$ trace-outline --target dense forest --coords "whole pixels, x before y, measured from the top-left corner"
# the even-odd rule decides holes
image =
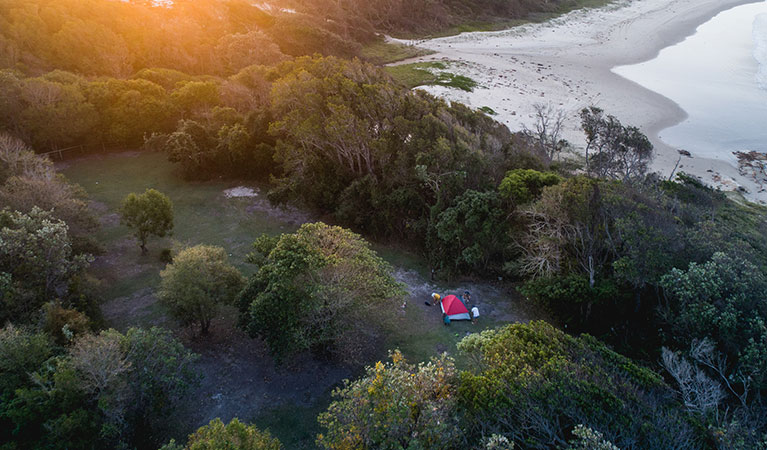
[[[256,6],[241,0],[175,0],[171,6],[150,1],[70,0],[0,0],[0,373],[0,449],[283,449],[275,435],[240,418],[214,420],[182,439],[174,417],[182,418],[201,376],[194,367],[199,356],[184,345],[181,330],[192,330],[197,340],[211,339],[211,323],[226,305],[236,310],[237,327],[269,350],[265,356],[285,365],[307,357],[348,368],[355,376],[338,385],[316,420],[322,431],[313,438],[318,449],[465,449],[557,448],[570,449],[738,449],[767,447],[767,411],[762,400],[767,378],[767,208],[730,197],[681,172],[669,179],[649,172],[653,145],[638,129],[593,106],[580,111],[585,157],[565,157],[565,144],[547,132],[511,131],[486,113],[400,85],[385,70],[358,57],[384,33],[427,34],[467,22],[520,19],[579,6],[573,1],[299,0]],[[234,266],[231,249],[204,244],[162,250],[156,297],[162,309],[179,326],[112,329],[101,313],[103,290],[93,270],[94,259],[106,252],[98,231],[103,224],[83,188],[62,176],[47,155],[71,149],[98,156],[129,149],[162,154],[175,166],[179,182],[193,185],[215,179],[245,180],[267,186],[269,203],[301,208],[326,222],[304,223],[294,231],[253,236],[247,271]],[[397,308],[409,294],[393,266],[369,242],[397,244],[418,254],[435,279],[501,283],[541,310],[550,322],[509,323],[461,337],[457,346],[411,362],[397,349],[380,346],[398,325]],[[155,240],[173,233],[175,207],[168,196],[146,185],[147,191],[128,193],[116,214],[146,259]]]

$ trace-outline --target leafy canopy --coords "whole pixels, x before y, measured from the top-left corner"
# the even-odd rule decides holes
[[[764,388],[767,380],[767,274],[748,261],[721,253],[715,253],[710,260],[702,264],[690,263],[687,269],[673,269],[660,281],[665,293],[670,301],[664,317],[670,326],[671,339],[687,348],[694,340],[711,339],[719,350],[731,358],[734,364],[733,371],[738,377],[749,378],[759,387]]]
[[[391,354],[391,362],[377,362],[374,367],[368,367],[365,376],[352,382],[346,381],[344,387],[336,389],[333,394],[335,399],[326,412],[320,414],[318,421],[327,431],[318,436],[317,443],[327,449],[380,449],[384,450],[453,448],[455,436],[459,433],[455,408],[456,396],[456,371],[453,361],[444,354],[427,362],[416,366],[408,364],[400,352],[396,351]]]
[[[142,253],[146,253],[146,241],[151,234],[162,238],[170,233],[173,227],[173,207],[169,197],[154,189],[148,189],[142,194],[131,193],[124,200],[121,209],[121,222],[125,225],[134,229],[134,234],[139,241]]]
[[[525,204],[537,199],[541,194],[544,187],[555,185],[561,182],[562,178],[554,172],[542,172],[531,169],[515,169],[508,172],[499,185],[499,191],[503,197],[510,200],[516,205],[520,205]]]
[[[251,279],[239,299],[242,321],[250,334],[264,338],[271,350],[278,358],[307,350],[320,354],[331,355],[348,362],[357,362],[377,341],[383,320],[392,314],[403,289],[392,277],[390,266],[379,257],[360,236],[342,228],[319,223],[304,224],[296,233],[281,235],[278,240],[261,239],[257,242],[260,251],[267,251],[257,273]]]
[[[67,226],[64,222],[54,219],[50,213],[35,207],[28,214],[6,210],[0,211],[0,271],[4,280],[3,294],[0,298],[0,320],[26,320],[46,302],[56,297],[63,298],[68,292],[70,284],[76,276],[80,275],[92,260],[92,256],[85,254],[74,254]]]
[[[161,281],[158,297],[176,319],[185,324],[195,323],[199,325],[203,334],[207,333],[212,319],[216,316],[218,305],[231,303],[243,287],[244,281],[239,271],[229,263],[225,250],[219,247],[200,245],[181,251],[161,273]]]
[[[579,424],[598,429],[618,445],[637,439],[640,446],[652,448],[667,448],[669,444],[654,446],[657,439],[663,440],[666,432],[671,437],[673,431],[687,426],[674,417],[665,416],[673,404],[670,391],[657,374],[614,352],[589,335],[573,337],[541,321],[528,324],[516,324],[467,336],[458,346],[473,362],[471,370],[461,373],[459,385],[459,403],[465,411],[469,432],[485,434],[498,433],[511,437],[531,448],[565,447],[572,428]]]
[[[283,447],[280,442],[266,431],[262,431],[251,425],[246,425],[235,418],[225,425],[220,419],[216,418],[190,435],[185,446],[178,445],[174,441],[162,447],[161,450],[281,450]]]

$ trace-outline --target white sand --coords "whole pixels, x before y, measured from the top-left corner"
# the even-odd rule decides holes
[[[634,64],[653,59],[661,49],[675,44],[694,33],[697,28],[720,12],[754,0],[619,0],[604,8],[576,11],[547,23],[522,26],[507,31],[483,33],[465,33],[457,36],[409,43],[433,50],[435,54],[405,62],[435,60],[458,61],[449,70],[472,78],[480,84],[472,93],[436,86],[424,88],[429,92],[462,102],[476,108],[487,106],[498,112],[496,118],[514,130],[534,126],[533,112],[535,103],[549,103],[568,112],[569,116],[564,137],[577,146],[583,146],[583,136],[579,128],[578,111],[587,105],[595,105],[616,116],[625,124],[639,126],[651,139],[657,151],[652,169],[668,177],[679,158],[678,150],[663,143],[658,137],[659,132],[684,120],[687,114],[672,101],[619,76],[610,70],[616,66]],[[733,191],[741,186],[748,190],[748,199],[767,202],[767,194],[750,177],[741,175],[736,167],[726,161],[709,159],[695,155],[694,149],[689,149],[693,158],[683,157],[678,170],[695,175],[714,186]]]
[[[231,188],[224,191],[224,196],[227,198],[244,198],[257,197],[258,193],[254,189],[247,187],[241,186]]]

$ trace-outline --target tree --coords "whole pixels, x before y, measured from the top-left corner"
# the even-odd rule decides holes
[[[561,138],[561,135],[567,116],[566,112],[562,109],[557,109],[550,103],[546,104],[538,103],[533,105],[535,112],[535,130],[531,130],[525,129],[525,133],[536,141],[544,150],[548,156],[549,160],[553,160],[562,150],[568,146],[568,142]]]
[[[216,52],[224,67],[223,68],[225,73],[235,73],[246,66],[255,65],[273,65],[287,58],[280,50],[278,46],[272,42],[267,35],[260,31],[254,31],[243,34],[236,34],[228,35],[220,39],[216,48]]]
[[[68,347],[53,346],[47,336],[21,331],[9,325],[0,331],[0,396],[0,438],[17,443],[20,448],[80,449],[91,448],[154,448],[165,436],[167,419],[198,381],[192,365],[196,358],[166,330],[155,328],[144,330],[130,328],[125,335],[110,329],[96,335],[82,334]]]
[[[74,253],[66,224],[53,218],[51,214],[34,207],[29,214],[4,210],[0,212],[0,272],[5,273],[9,276],[9,282],[13,289],[13,295],[4,296],[0,319],[26,320],[46,302],[55,297],[63,298],[67,295],[70,283],[74,277],[82,272],[92,260],[92,255]]]
[[[207,149],[203,148],[201,149],[191,134],[185,131],[176,131],[164,137],[162,148],[167,154],[169,162],[180,163],[182,170],[187,177],[199,172],[204,165],[206,158]]]
[[[729,361],[723,367],[730,367],[729,373],[723,374],[728,380],[738,384],[740,390],[747,390],[749,385],[762,390],[767,384],[767,287],[767,275],[753,264],[740,258],[731,257],[723,253],[715,253],[710,260],[702,264],[691,262],[686,270],[674,268],[660,280],[668,301],[662,315],[669,328],[669,339],[684,348],[691,345],[694,340],[710,339],[717,351],[722,352]]]
[[[121,215],[121,223],[135,230],[135,236],[139,241],[142,253],[147,253],[146,244],[147,238],[151,235],[162,237],[170,233],[173,227],[173,207],[169,198],[155,189],[148,189],[142,194],[131,193],[124,200],[120,211]]]
[[[0,329],[0,398],[3,402],[7,401],[17,387],[30,381],[30,374],[35,372],[40,366],[52,356],[54,352],[51,340],[45,335],[41,333],[32,333],[25,329],[9,324]]]
[[[507,233],[504,232],[506,215],[497,193],[492,191],[482,192],[468,190],[455,199],[455,205],[441,212],[433,225],[434,238],[431,244],[431,260],[451,274],[469,272],[486,274],[494,257],[496,261],[506,245]]]
[[[431,449],[457,448],[456,442],[461,438],[456,413],[456,372],[453,361],[444,354],[418,366],[408,364],[400,352],[396,351],[390,354],[391,361],[385,364],[379,361],[372,367],[368,367],[365,376],[353,382],[346,380],[343,388],[336,389],[333,394],[335,399],[328,408],[318,419],[321,426],[327,430],[317,437],[318,444],[327,449],[336,450],[353,448],[391,450],[416,448]]]
[[[240,272],[227,261],[227,254],[223,248],[210,246],[199,245],[181,251],[161,273],[161,281],[158,297],[169,309],[172,315],[184,324],[197,323],[200,327],[202,334],[207,334],[211,321],[215,317],[219,304],[231,303],[243,287],[244,281]]]
[[[37,179],[49,179],[55,177],[55,170],[52,162],[47,158],[36,155],[23,141],[15,137],[5,133],[0,133],[0,182],[5,183],[9,178],[14,177]]]
[[[246,425],[235,418],[225,425],[220,419],[216,418],[190,435],[186,446],[180,446],[173,441],[160,450],[281,450],[283,447],[280,442],[266,431],[261,431],[253,425]]]
[[[217,82],[209,81],[185,81],[179,83],[177,88],[171,93],[171,98],[174,105],[187,116],[197,114],[219,103],[219,88]]]
[[[188,400],[188,394],[197,387],[201,376],[194,364],[200,356],[192,353],[179,342],[170,331],[162,328],[153,327],[148,329],[129,328],[122,340],[122,347],[132,368],[127,381],[130,391],[129,409],[126,414],[134,442],[143,442],[145,447],[155,445],[165,439],[169,425],[167,418],[172,416],[179,406]]]
[[[8,135],[0,134],[0,208],[6,208],[28,214],[35,207],[51,212],[52,216],[66,223],[69,227],[69,231],[75,251],[94,247],[92,235],[98,227],[98,222],[87,206],[85,191],[77,185],[69,183],[63,176],[56,173],[52,163],[47,157],[37,155],[21,141]]]
[[[678,386],[678,392],[686,409],[690,412],[704,417],[712,411],[717,409],[724,398],[724,393],[720,384],[711,378],[698,366],[690,363],[687,359],[663,346],[661,354],[663,366],[676,382]]]
[[[258,271],[250,280],[238,300],[242,322],[251,335],[263,337],[277,359],[307,350],[322,355],[329,355],[348,363],[357,363],[377,344],[382,325],[391,314],[402,292],[402,286],[393,279],[390,266],[378,256],[361,237],[345,229],[320,223],[304,224],[295,234],[282,234],[276,243],[262,246],[261,250],[268,250]]]
[[[535,276],[549,276],[569,271],[573,268],[578,268],[588,275],[590,288],[595,286],[597,275],[614,256],[615,246],[610,234],[610,222],[603,199],[604,191],[610,188],[609,184],[590,178],[581,176],[571,178],[562,183],[544,188],[541,197],[524,212],[529,224],[527,232],[521,239],[520,246],[524,253],[522,260],[522,271]]]
[[[587,173],[594,174],[599,177],[607,177],[624,181],[630,181],[642,177],[646,173],[648,165],[653,156],[653,146],[647,137],[636,127],[624,127],[618,119],[610,115],[604,117],[604,111],[594,106],[581,110],[582,127],[586,135],[587,142],[586,151]]]
[[[26,140],[39,148],[61,147],[78,143],[82,143],[97,121],[97,112],[93,106],[85,97],[76,83],[64,83],[43,78],[30,78],[25,81],[22,91],[22,96],[26,106],[22,112],[19,121],[25,132]]]

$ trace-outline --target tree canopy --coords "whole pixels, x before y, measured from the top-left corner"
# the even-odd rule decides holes
[[[347,381],[344,386],[334,391],[335,400],[326,411],[319,416],[319,422],[326,430],[316,440],[325,449],[345,449],[350,448],[369,449],[373,448],[391,450],[413,448],[441,449],[458,447],[455,441],[461,438],[455,409],[456,395],[456,371],[453,360],[444,355],[416,366],[408,364],[400,352],[396,351],[390,354],[391,362],[377,362],[374,367],[368,367],[365,375],[352,382]]]
[[[158,294],[160,301],[169,308],[170,313],[183,324],[196,323],[203,334],[207,334],[212,320],[216,315],[219,305],[232,303],[243,287],[244,281],[239,271],[229,263],[225,250],[220,247],[200,245],[181,250],[161,273],[161,282]]]
[[[259,240],[257,250],[262,252],[257,273],[251,277],[239,300],[242,322],[251,335],[262,337],[278,358],[304,351],[310,351],[320,355],[330,355],[348,363],[358,362],[376,346],[384,323],[398,305],[397,299],[402,295],[402,288],[391,275],[391,267],[373,252],[361,237],[345,229],[320,223],[303,224],[296,233],[282,235],[276,240]]]
[[[259,430],[255,426],[242,423],[236,418],[232,419],[228,424],[224,424],[220,419],[216,418],[189,436],[187,443],[183,446],[176,444],[174,440],[160,449],[163,450],[283,450],[281,443],[267,432]]]
[[[121,222],[130,228],[134,229],[134,235],[138,240],[143,254],[147,252],[146,243],[149,236],[154,235],[162,238],[173,230],[173,207],[169,197],[154,189],[148,189],[142,194],[131,193],[124,200],[121,207]]]

